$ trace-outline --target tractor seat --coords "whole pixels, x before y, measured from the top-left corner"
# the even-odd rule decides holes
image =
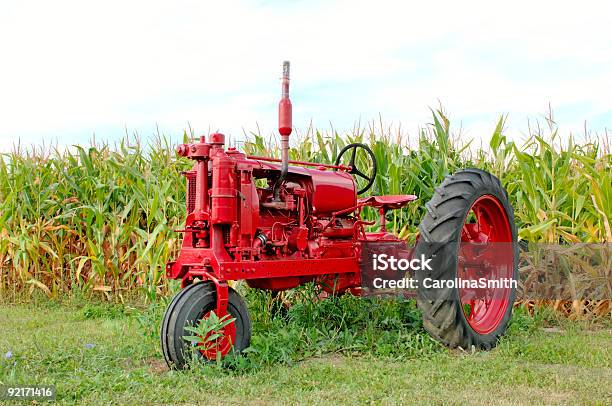
[[[358,199],[358,204],[362,206],[369,206],[382,209],[385,211],[389,210],[398,209],[407,205],[408,203],[417,199],[417,195],[386,195],[384,196],[371,196],[364,198]]]

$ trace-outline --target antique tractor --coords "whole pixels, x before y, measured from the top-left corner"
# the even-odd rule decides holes
[[[342,149],[333,165],[288,160],[289,136],[292,131],[292,107],[289,98],[289,62],[283,65],[282,96],[279,106],[279,130],[281,137],[281,159],[245,155],[234,148],[224,148],[225,135],[216,133],[196,143],[178,146],[178,155],[194,160],[193,169],[185,173],[187,184],[187,212],[180,256],[166,267],[166,277],[182,280],[182,288],[167,308],[161,327],[161,341],[165,360],[173,368],[184,368],[194,347],[183,338],[188,334],[185,328],[210,317],[212,312],[222,320],[226,318],[232,321],[215,332],[215,341],[195,351],[201,357],[212,359],[245,349],[250,343],[251,323],[246,304],[237,292],[228,285],[228,281],[245,280],[249,287],[278,292],[313,281],[332,294],[361,294],[362,288],[363,253],[392,252],[398,257],[408,258],[417,254],[431,258],[430,269],[421,271],[418,280],[453,280],[464,274],[516,279],[517,263],[516,234],[512,208],[498,179],[487,172],[475,169],[466,169],[446,178],[426,205],[427,213],[419,227],[419,237],[415,250],[408,248],[406,243],[386,230],[385,217],[388,211],[401,208],[418,198],[413,195],[374,196],[357,198],[373,185],[377,169],[374,153],[364,144],[350,144]],[[423,314],[424,326],[435,338],[452,347],[489,349],[504,332],[510,319],[515,293],[514,287],[482,289],[480,294],[457,286],[435,287],[418,286],[417,303]],[[375,224],[361,219],[360,214],[367,205],[380,212],[379,232],[366,232],[365,227]],[[483,245],[492,243],[506,244],[507,249],[486,256],[470,247],[461,248],[461,244]],[[371,163],[367,167],[357,167],[356,154],[365,154]],[[362,178],[360,189],[353,176]]]

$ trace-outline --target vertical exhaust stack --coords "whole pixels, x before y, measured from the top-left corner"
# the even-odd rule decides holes
[[[274,195],[274,201],[280,201],[280,186],[286,177],[288,172],[289,148],[289,136],[292,131],[292,105],[289,97],[290,61],[284,61],[283,64],[282,89],[282,95],[279,104],[279,132],[281,136],[281,159],[282,161],[281,174],[275,186]]]

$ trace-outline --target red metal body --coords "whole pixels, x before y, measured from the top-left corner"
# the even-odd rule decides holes
[[[187,214],[180,256],[166,265],[166,273],[169,278],[182,280],[183,288],[197,279],[212,281],[216,287],[217,295],[216,314],[221,317],[227,314],[228,290],[226,281],[244,279],[252,287],[277,291],[292,288],[310,281],[319,282],[327,291],[341,293],[349,289],[358,293],[361,282],[360,263],[362,244],[367,243],[370,249],[376,244],[398,243],[399,239],[386,231],[384,216],[387,210],[400,208],[417,196],[384,196],[358,200],[356,184],[349,172],[363,174],[351,166],[333,165],[288,160],[289,138],[292,131],[292,106],[289,97],[289,61],[283,64],[282,94],[278,109],[279,131],[281,138],[281,159],[247,156],[233,148],[224,149],[225,136],[219,133],[212,134],[208,143],[202,136],[199,143],[178,146],[177,154],[195,161],[192,170],[185,173],[187,180]],[[381,215],[381,231],[377,233],[365,233],[364,226],[369,224],[360,219],[361,208],[367,205],[377,207]],[[355,153],[353,149],[350,165],[354,165]]]
[[[400,207],[417,198],[413,195],[357,199],[355,182],[351,175],[341,170],[330,169],[347,167],[315,164],[315,168],[291,166],[279,192],[279,202],[274,199],[273,188],[281,174],[281,166],[270,159],[253,159],[234,149],[224,150],[222,134],[213,134],[207,144],[202,138],[199,143],[179,146],[178,153],[195,161],[193,169],[185,174],[187,178],[187,216],[181,252],[176,261],[167,264],[167,277],[182,280],[184,286],[190,284],[195,278],[211,280],[218,284],[224,281],[246,279],[249,286],[272,290],[283,290],[311,281],[320,282],[324,287],[340,292],[361,286],[359,262],[362,243],[400,241],[393,235],[384,231],[369,234],[364,231],[365,222],[358,215],[365,204],[389,210]],[[265,181],[265,185],[258,187],[256,180]]]

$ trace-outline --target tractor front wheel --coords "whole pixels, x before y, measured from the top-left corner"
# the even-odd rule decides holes
[[[419,226],[420,236],[416,248],[416,255],[431,258],[430,269],[417,271],[418,286],[417,303],[422,312],[424,327],[432,336],[450,347],[489,349],[495,346],[499,338],[506,331],[512,312],[516,288],[512,281],[517,281],[518,248],[514,214],[506,193],[498,179],[490,173],[477,169],[466,169],[446,178],[426,205],[427,213]],[[486,283],[491,280],[506,281],[505,285],[482,288],[464,287],[462,280],[477,281],[482,280]]]
[[[239,353],[250,345],[251,329],[251,320],[245,303],[238,293],[229,287],[227,312],[233,321],[214,333],[221,335],[213,341],[207,342],[205,346],[191,343],[183,337],[195,335],[184,328],[196,325],[200,321],[209,317],[216,307],[216,288],[213,282],[207,281],[190,285],[177,294],[168,307],[163,319],[161,329],[161,341],[163,354],[169,368],[182,369],[186,367],[192,354],[205,360],[215,360],[218,354],[224,356],[233,351]]]

